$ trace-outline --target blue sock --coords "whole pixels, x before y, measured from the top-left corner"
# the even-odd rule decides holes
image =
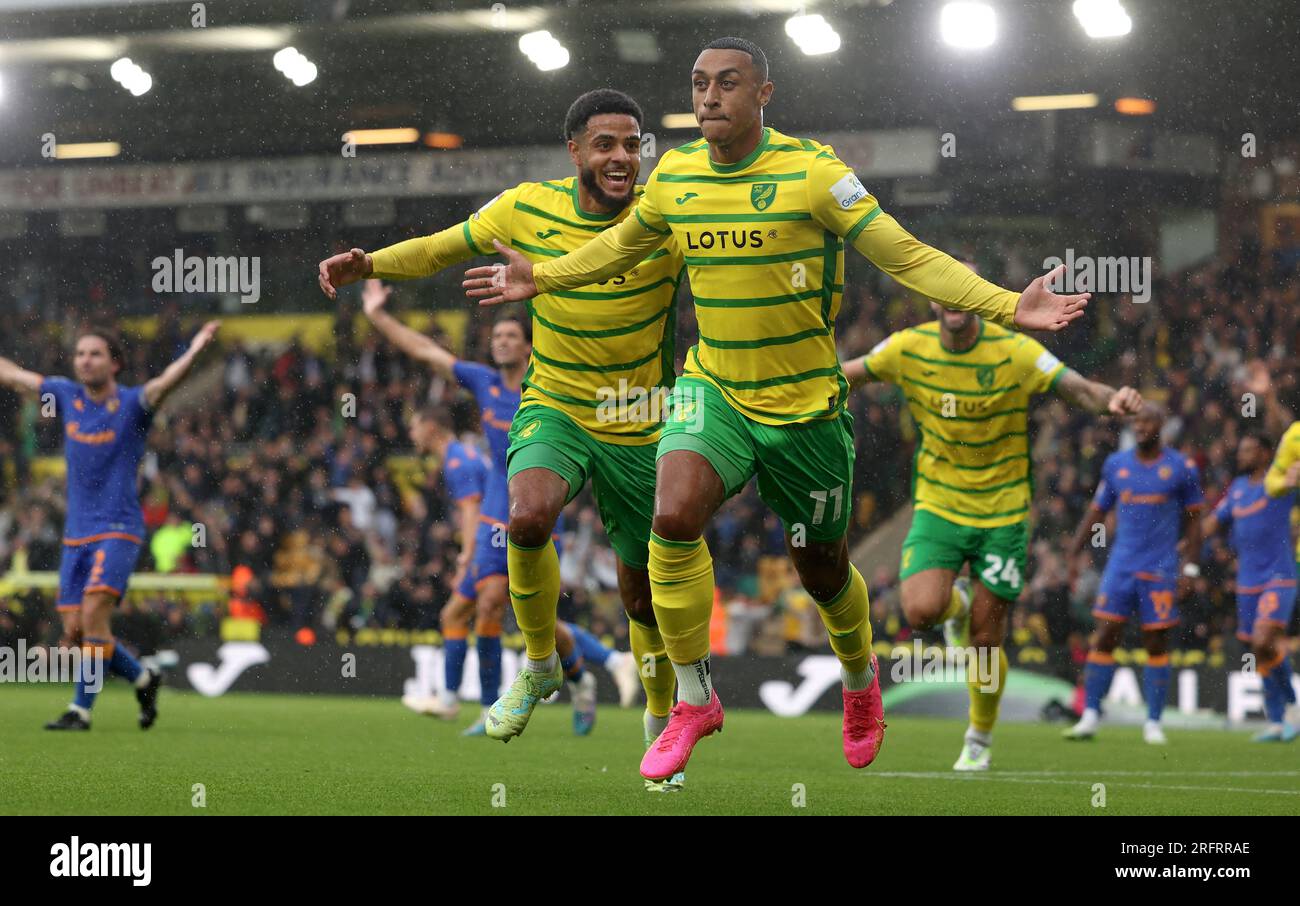
[[[468,647],[467,638],[445,639],[444,650],[444,681],[445,689],[450,693],[458,692],[461,686]]]
[[[476,638],[476,650],[478,655],[482,705],[489,708],[495,701],[499,693],[502,669],[502,645],[500,636],[487,636],[480,633]]]
[[[1278,677],[1278,684],[1285,704],[1295,704],[1297,699],[1292,680],[1293,671],[1289,657],[1284,657],[1280,663],[1274,668],[1270,675]]]
[[[129,682],[134,684],[144,670],[143,666],[136,660],[120,641],[116,639],[113,655],[108,666],[111,672],[123,677]]]
[[[1108,692],[1112,682],[1116,667],[1112,659],[1109,663],[1097,663],[1090,659],[1085,668],[1084,679],[1086,702],[1088,708],[1100,711],[1102,700]]]
[[[591,663],[603,665],[613,651],[603,645],[596,636],[583,628],[571,623],[566,623],[574,637],[576,647],[581,653],[584,660]]]
[[[576,681],[580,680],[584,673],[582,652],[580,646],[576,644],[574,649],[567,658],[561,658],[561,666],[566,676],[569,680]]]
[[[1286,705],[1285,694],[1279,682],[1280,669],[1275,668],[1262,678],[1265,716],[1270,723],[1282,723]]]
[[[1171,670],[1170,666],[1166,662],[1157,666],[1146,665],[1143,670],[1143,688],[1148,710],[1148,720],[1159,721],[1165,706]]]
[[[100,650],[112,644],[111,640],[85,636],[81,650],[82,654],[78,679],[74,682],[74,693],[73,704],[88,710],[92,708],[106,678],[111,661],[97,664],[94,655],[96,649]]]

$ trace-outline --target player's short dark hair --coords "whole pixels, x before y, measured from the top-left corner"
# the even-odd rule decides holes
[[[114,329],[101,325],[92,325],[80,331],[78,335],[78,340],[88,336],[96,337],[104,341],[108,348],[110,358],[121,366],[126,366],[124,345],[120,335]]]
[[[1272,439],[1265,432],[1258,430],[1247,430],[1242,433],[1241,440],[1253,439],[1263,448],[1269,450],[1275,450],[1276,446]]]
[[[455,433],[455,424],[450,409],[446,406],[427,404],[417,409],[414,414],[414,420],[418,422],[431,422],[446,431]]]
[[[717,49],[726,49],[742,51],[750,55],[755,67],[758,71],[761,83],[768,81],[769,69],[767,58],[762,49],[749,40],[737,37],[723,37],[714,40],[705,46],[702,50]]]
[[[635,100],[623,92],[610,88],[602,88],[589,91],[578,97],[567,111],[564,122],[564,139],[572,140],[585,131],[590,118],[603,114],[624,114],[635,118],[639,129],[643,124],[644,119],[642,110]]]
[[[508,308],[499,313],[494,320],[494,325],[509,321],[517,322],[527,342],[532,344],[532,326],[531,321],[521,309],[517,308]]]

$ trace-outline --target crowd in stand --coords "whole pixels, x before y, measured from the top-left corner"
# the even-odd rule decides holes
[[[218,395],[185,402],[157,417],[140,484],[149,534],[138,570],[239,574],[238,595],[266,623],[325,632],[366,627],[437,628],[437,613],[449,597],[459,544],[438,470],[412,456],[404,427],[409,413],[424,402],[447,403],[472,434],[475,410],[452,387],[383,345],[345,304],[338,312],[331,349],[318,353],[298,341],[266,351],[223,342]],[[1215,261],[1158,283],[1146,304],[1121,295],[1097,296],[1087,316],[1062,335],[1040,338],[1072,368],[1115,386],[1130,384],[1170,409],[1166,441],[1200,466],[1208,503],[1214,504],[1234,475],[1236,440],[1249,428],[1279,438],[1300,400],[1300,287],[1293,264],[1236,256],[1230,266]],[[1030,412],[1035,489],[1029,582],[1014,620],[1019,638],[1081,651],[1102,563],[1098,551],[1085,550],[1078,582],[1071,588],[1061,550],[1088,505],[1106,455],[1132,440],[1119,422],[1075,410],[1047,395]],[[825,646],[825,635],[785,556],[781,526],[751,487],[727,503],[708,530],[729,650],[769,653]],[[31,570],[57,570],[63,509],[61,480],[36,477],[36,458],[60,453],[59,428],[36,404],[0,390],[0,576],[19,561]],[[908,499],[915,432],[897,388],[871,384],[850,397],[857,444],[852,539],[871,531]],[[617,639],[626,634],[618,615],[614,561],[586,492],[570,506],[562,570],[567,592],[561,612]],[[931,319],[928,306],[873,272],[847,286],[836,332],[843,356],[863,354],[887,334]],[[44,374],[68,373],[67,351],[80,320],[112,313],[103,299],[65,306],[56,319],[28,310],[0,339],[0,353]],[[1220,538],[1207,541],[1195,594],[1183,606],[1182,647],[1207,649],[1232,633],[1232,560]],[[161,596],[130,601],[122,615],[156,640],[213,630],[226,605],[199,608]],[[130,385],[158,373],[188,342],[176,305],[163,309],[152,340],[130,342],[121,381]],[[880,637],[907,639],[897,600],[897,563],[869,567],[875,628]],[[27,593],[0,603],[0,636],[38,635],[54,616],[48,597]],[[473,322],[460,353],[486,358],[486,325]],[[683,303],[678,328],[678,357],[694,341],[691,306]]]

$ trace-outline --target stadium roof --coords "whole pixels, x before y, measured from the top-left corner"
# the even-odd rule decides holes
[[[0,121],[7,135],[31,138],[0,144],[0,167],[41,163],[39,136],[52,131],[60,142],[119,141],[124,162],[332,152],[347,129],[406,126],[461,135],[467,148],[558,141],[562,115],[574,96],[594,86],[615,85],[635,95],[648,113],[647,130],[685,141],[694,130],[666,132],[662,116],[689,111],[688,66],[706,40],[728,33],[750,37],[766,49],[777,88],[767,119],[783,130],[814,136],[832,130],[927,125],[957,132],[1020,129],[1031,114],[1011,112],[1012,96],[1098,91],[1103,108],[1061,116],[1117,115],[1109,107],[1120,95],[1154,99],[1160,129],[1213,133],[1230,147],[1247,131],[1268,139],[1300,135],[1300,108],[1293,100],[1300,8],[1293,0],[1260,0],[1238,7],[1208,0],[1122,0],[1134,21],[1130,35],[1108,41],[1088,39],[1070,11],[1070,0],[999,1],[1000,40],[986,51],[958,51],[940,42],[937,23],[942,0],[848,0],[803,4],[777,0],[706,0],[468,3],[415,0],[209,0],[205,27],[194,27],[191,0],[0,0]],[[841,49],[827,56],[805,57],[784,33],[785,20],[801,6],[824,15],[842,37]],[[517,48],[522,32],[545,28],[571,52],[568,67],[541,73]],[[317,80],[298,88],[273,68],[271,55],[290,44],[320,67]],[[153,77],[153,89],[137,98],[113,81],[108,67],[128,55]]]

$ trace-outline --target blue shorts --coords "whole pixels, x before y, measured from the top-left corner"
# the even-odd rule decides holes
[[[1296,602],[1297,588],[1294,580],[1287,584],[1272,584],[1252,588],[1248,591],[1239,590],[1237,596],[1238,638],[1243,641],[1251,641],[1256,622],[1278,625],[1285,631],[1289,626]]]
[[[115,534],[74,546],[65,546],[62,554],[58,603],[59,609],[80,608],[85,594],[111,592],[120,599],[126,593],[131,575],[136,565],[141,547],[140,543],[123,536]]]
[[[462,596],[471,599],[477,599],[477,589],[482,581],[495,575],[507,576],[507,554],[505,545],[506,537],[505,531],[498,531],[495,524],[483,522],[479,526],[476,536],[474,557],[455,591]],[[495,539],[499,546],[493,545]]]
[[[504,576],[508,575],[507,562],[506,531],[495,531],[495,524],[485,522],[480,524],[476,537],[474,558],[454,591],[463,597],[476,600],[478,588],[482,581],[497,575]],[[562,546],[558,530],[552,537],[556,548],[557,556],[562,554]],[[494,538],[498,540],[499,546],[493,544]]]
[[[1111,574],[1107,572],[1103,577],[1092,614],[1098,619],[1114,622],[1126,622],[1135,614],[1139,615],[1142,629],[1162,629],[1177,625],[1181,620],[1175,599],[1177,584],[1174,579],[1151,573],[1140,572]]]

